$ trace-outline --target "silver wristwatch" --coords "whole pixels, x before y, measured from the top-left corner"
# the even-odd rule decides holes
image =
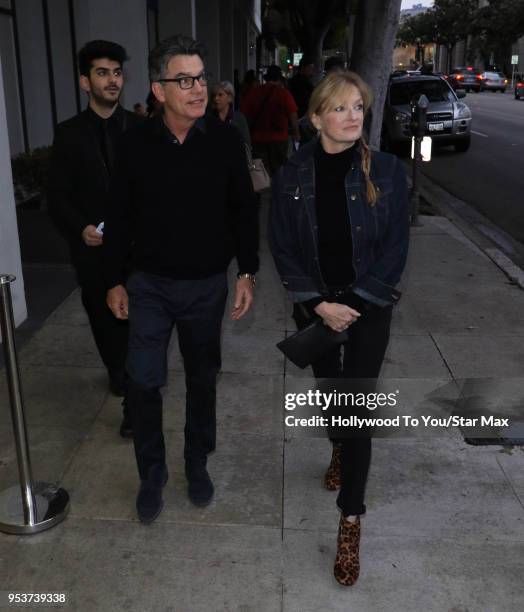
[[[247,273],[239,273],[241,272],[237,273],[237,279],[247,278],[247,279],[251,280],[251,281],[253,288],[256,284],[256,276],[255,274]]]

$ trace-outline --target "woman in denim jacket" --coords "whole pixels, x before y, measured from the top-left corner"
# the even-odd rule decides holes
[[[368,379],[368,392],[378,377],[388,343],[393,306],[401,294],[396,288],[406,261],[409,236],[409,222],[407,184],[403,166],[394,156],[370,150],[362,133],[365,113],[370,109],[372,95],[367,85],[354,72],[339,72],[325,76],[311,96],[308,114],[319,135],[296,153],[273,179],[273,201],[270,214],[270,246],[282,281],[294,303],[294,318],[299,330],[311,322],[312,317],[321,317],[326,325],[337,331],[348,330],[348,341],[311,365],[316,378]],[[360,515],[365,513],[364,496],[371,455],[371,437],[339,437],[331,433],[333,448],[331,461],[323,483],[330,490],[340,489],[337,500],[341,513],[334,571],[336,581],[347,586],[354,584],[359,574]]]

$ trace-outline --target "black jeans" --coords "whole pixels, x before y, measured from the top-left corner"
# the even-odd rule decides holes
[[[216,378],[221,366],[220,335],[227,293],[226,273],[199,280],[175,280],[143,272],[134,272],[128,281],[130,334],[127,362],[127,371],[129,378],[127,399],[133,427],[135,452],[140,478],[154,484],[162,483],[166,463],[162,419],[162,399],[160,388],[165,385],[167,376],[167,350],[173,326],[177,327],[179,346],[184,362],[186,389],[186,415],[184,456],[187,462],[205,463],[207,455],[215,449],[216,437]]]
[[[128,339],[128,322],[115,318],[106,303],[107,289],[104,278],[101,257],[97,254],[88,260],[73,260],[76,269],[78,281],[81,288],[81,300],[87,314],[93,335],[99,354],[111,377],[123,380],[124,376]],[[101,247],[92,247],[97,249]]]
[[[348,328],[349,337],[343,348],[338,348],[325,355],[312,366],[315,378],[337,378],[366,380],[366,392],[371,392],[373,383],[378,377],[389,340],[392,311],[392,307],[383,308],[366,302],[363,307],[355,307],[361,314],[360,318]],[[366,509],[364,498],[367,479],[371,458],[371,436],[337,438],[331,436],[331,443],[341,445],[341,489],[336,501],[344,516],[365,514]],[[302,306],[295,304],[293,314],[298,329],[305,327],[310,321]],[[325,301],[354,304],[349,298],[331,296]],[[316,316],[312,311],[310,316]]]

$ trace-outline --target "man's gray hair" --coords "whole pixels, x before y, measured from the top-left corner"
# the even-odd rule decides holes
[[[161,41],[156,47],[152,49],[149,55],[149,79],[153,82],[166,77],[168,63],[174,57],[178,55],[197,55],[204,61],[205,50],[202,44],[189,37],[182,35],[175,35]]]

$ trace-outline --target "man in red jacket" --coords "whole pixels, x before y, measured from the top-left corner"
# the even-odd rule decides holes
[[[290,123],[293,140],[299,140],[299,132],[297,116],[297,106],[292,96],[283,85],[281,68],[272,64],[264,77],[266,83],[262,86],[252,89],[241,104],[241,112],[245,114],[250,125],[254,157],[262,159],[269,174],[273,175],[280,166],[284,164],[287,158],[288,144],[288,128]]]

